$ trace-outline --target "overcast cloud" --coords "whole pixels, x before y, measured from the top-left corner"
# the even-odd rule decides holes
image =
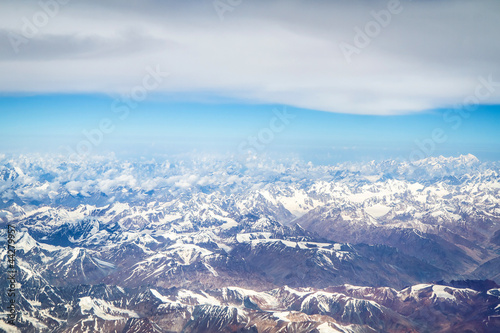
[[[489,95],[479,100],[483,104],[500,104],[500,0],[402,1],[388,23],[374,34],[369,44],[346,57],[346,44],[355,46],[355,26],[364,31],[367,23],[375,20],[371,11],[389,10],[391,1],[295,1],[221,0],[233,4],[222,20],[212,1],[105,1],[95,1],[61,0],[46,24],[37,24],[36,17],[43,23],[43,10],[37,1],[9,1],[0,2],[0,90],[3,94],[20,93],[123,93],[141,82],[147,66],[157,67],[170,74],[159,90],[168,93],[180,93],[194,100],[211,95],[247,102],[276,103],[324,111],[370,114],[398,114],[447,107],[462,103],[465,97],[473,95],[481,77],[497,81],[495,89],[482,88]],[[36,32],[30,31],[24,18],[36,27]],[[40,0],[47,4],[57,0]]]

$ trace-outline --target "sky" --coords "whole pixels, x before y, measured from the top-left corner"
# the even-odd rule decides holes
[[[133,155],[150,155],[190,151],[223,152],[238,156],[262,153],[293,153],[309,159],[323,161],[401,158],[411,160],[439,155],[452,156],[470,153],[487,160],[500,160],[500,42],[500,2],[496,0],[372,1],[309,0],[265,1],[261,0],[125,1],[62,0],[20,1],[7,0],[0,3],[0,153],[55,152],[76,156],[114,152]]]

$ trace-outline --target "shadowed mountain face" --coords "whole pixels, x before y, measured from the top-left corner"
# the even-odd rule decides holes
[[[471,275],[496,281],[500,281],[500,256],[486,262],[478,267]]]
[[[0,167],[0,242],[7,241],[6,224],[16,225],[16,256],[18,270],[18,328],[23,332],[423,332],[497,332],[500,328],[498,239],[500,216],[498,167],[494,164],[482,164],[471,155],[457,158],[432,158],[409,165],[392,161],[380,163],[315,166],[300,163],[230,164],[230,175],[221,161],[185,162],[178,161],[129,163],[103,159],[76,165],[52,159],[12,160]],[[7,251],[4,246],[0,251],[3,268],[7,263]],[[7,296],[2,294],[1,312],[6,312]],[[4,321],[0,321],[0,330],[10,329]]]

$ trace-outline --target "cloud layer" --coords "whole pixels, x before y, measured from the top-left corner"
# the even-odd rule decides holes
[[[245,102],[276,103],[326,111],[367,114],[397,114],[453,106],[461,103],[480,89],[482,97],[475,99],[482,104],[500,104],[500,45],[497,41],[500,28],[500,1],[396,1],[259,1],[255,0],[185,1],[112,1],[44,0],[19,2],[8,1],[0,3],[0,91],[4,93],[126,93],[143,82],[147,67],[158,67],[171,74],[157,89],[159,93],[177,94],[194,99],[210,96],[234,99]],[[493,87],[481,87],[480,76],[496,83]]]

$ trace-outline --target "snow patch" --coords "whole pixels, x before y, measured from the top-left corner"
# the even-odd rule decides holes
[[[375,218],[379,218],[387,214],[391,209],[392,208],[381,204],[376,204],[372,206],[364,209],[364,210],[373,217]]]
[[[325,322],[317,327],[316,329],[321,333],[341,333],[345,332],[332,327],[333,326],[330,326],[328,322]]]

